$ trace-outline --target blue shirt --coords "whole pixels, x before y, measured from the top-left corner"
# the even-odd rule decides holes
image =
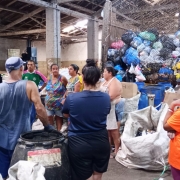
[[[69,119],[70,123],[68,127],[68,136],[87,134],[97,131],[101,130],[106,129],[106,125],[107,115],[109,114],[111,106],[110,102],[110,98],[108,94],[98,91],[83,91],[81,92],[69,94],[64,104],[62,112],[65,114],[69,114],[70,118]]]

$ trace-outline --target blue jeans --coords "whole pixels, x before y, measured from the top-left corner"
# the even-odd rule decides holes
[[[0,174],[1,174],[3,178],[7,178],[8,174],[8,168],[9,170],[11,160],[13,153],[14,150],[8,150],[0,147]]]

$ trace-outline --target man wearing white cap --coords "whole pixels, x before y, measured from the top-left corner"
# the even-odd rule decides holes
[[[31,130],[30,119],[30,115],[31,111],[32,103],[34,103],[37,113],[44,126],[46,131],[52,131],[54,128],[49,124],[48,119],[45,108],[41,102],[38,90],[36,85],[33,81],[21,80],[24,69],[23,65],[24,63],[21,58],[17,57],[12,57],[6,60],[5,67],[9,74],[9,78],[7,81],[0,84],[0,143],[0,173],[5,179],[7,176],[10,163],[13,152],[16,145],[17,141],[21,134]]]

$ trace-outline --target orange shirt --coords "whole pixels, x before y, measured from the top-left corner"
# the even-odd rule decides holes
[[[173,128],[176,132],[175,138],[170,141],[169,160],[169,164],[173,166],[175,168],[179,170],[180,170],[180,109],[178,109],[178,110],[174,112],[172,116],[169,118],[167,122],[169,126]]]

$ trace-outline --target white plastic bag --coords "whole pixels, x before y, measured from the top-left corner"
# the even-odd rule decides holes
[[[16,179],[21,180],[45,180],[44,176],[45,170],[45,168],[41,165],[38,163],[36,163],[28,161],[20,161],[18,162],[10,168],[8,172],[9,178],[6,180],[18,180]]]
[[[131,74],[135,74],[135,70],[133,64],[131,64],[131,66],[129,70],[130,75]]]
[[[166,165],[167,161],[168,154],[169,148],[169,139],[166,132],[163,128],[163,121],[165,117],[166,113],[168,109],[168,105],[163,103],[161,110],[157,111],[155,108],[150,106],[141,110],[129,113],[128,118],[126,122],[123,134],[121,137],[121,148],[118,152],[116,156],[116,160],[123,165],[129,168],[140,168],[150,170],[162,170],[165,165]],[[149,134],[145,136],[141,136],[135,137],[139,127],[149,129],[157,128],[156,132],[152,134]]]
[[[32,126],[32,130],[43,130],[44,128],[44,127],[41,121],[38,119],[38,120],[34,122]]]

